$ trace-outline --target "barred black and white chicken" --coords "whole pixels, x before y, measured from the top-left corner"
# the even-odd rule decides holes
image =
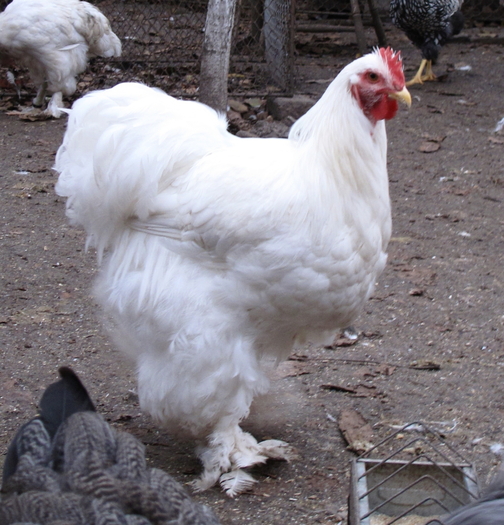
[[[479,499],[455,511],[448,516],[443,517],[440,523],[444,525],[504,525],[504,471],[501,464],[500,470],[490,485]]]
[[[211,509],[193,500],[188,493],[176,480],[160,469],[147,467],[144,445],[131,434],[114,430],[96,411],[86,390],[75,373],[65,366],[59,370],[61,378],[46,389],[40,403],[40,414],[21,427],[10,444],[4,464],[0,506],[0,525],[14,525],[24,523],[34,525],[102,525],[106,524],[147,525],[175,524],[180,525],[219,525],[219,521]]]
[[[436,62],[441,47],[453,36],[459,33],[463,29],[464,19],[461,9],[463,0],[390,0],[390,16],[393,23],[402,30],[414,45],[419,48],[422,54],[422,59],[419,69],[413,78],[405,84],[408,86],[436,79],[432,69],[432,64]]]
[[[39,90],[32,104],[38,107],[43,106],[46,92],[52,93],[52,97],[45,111],[47,115],[56,118],[61,117],[63,104],[63,95],[68,96],[76,92],[76,76],[85,70],[89,58],[95,56],[110,57],[121,56],[121,41],[112,31],[108,19],[95,7],[87,2],[79,0],[13,0],[0,15],[0,64],[14,64],[29,69],[30,78]]]

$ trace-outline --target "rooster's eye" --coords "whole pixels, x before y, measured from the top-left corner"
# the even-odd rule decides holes
[[[369,81],[373,83],[375,83],[379,81],[379,76],[377,73],[373,72],[369,72],[367,75]]]

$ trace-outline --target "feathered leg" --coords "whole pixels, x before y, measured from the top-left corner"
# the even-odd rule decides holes
[[[14,75],[12,71],[8,70],[6,74],[7,81],[14,87],[17,93],[18,99],[19,101],[21,98],[21,90],[17,83]]]
[[[60,118],[62,114],[61,108],[64,107],[63,100],[63,96],[62,92],[58,92],[53,94],[44,113],[55,118]]]
[[[298,457],[295,449],[285,442],[278,440],[266,440],[258,443],[252,435],[243,431],[238,425],[234,425],[225,430],[214,431],[208,439],[208,446],[200,447],[198,454],[203,464],[204,470],[199,480],[193,483],[195,491],[203,491],[219,482],[228,496],[232,497],[249,489],[256,481],[252,476],[242,469],[255,465],[265,463],[268,459],[272,459],[289,461]]]
[[[44,103],[47,87],[47,82],[43,82],[40,86],[38,90],[37,94],[35,98],[32,102],[33,106],[37,107],[41,107]]]

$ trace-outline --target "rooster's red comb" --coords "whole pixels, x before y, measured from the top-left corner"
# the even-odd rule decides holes
[[[404,84],[404,75],[403,68],[402,59],[400,51],[396,52],[390,47],[385,48],[380,48],[377,50],[380,55],[384,61],[387,65],[393,77],[398,84]]]

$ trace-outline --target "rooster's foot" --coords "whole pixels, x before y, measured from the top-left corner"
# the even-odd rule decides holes
[[[50,100],[44,113],[48,116],[52,118],[58,119],[63,115],[64,111],[62,108],[64,108],[63,100],[63,96],[61,92],[56,92],[58,93],[54,93]]]
[[[432,61],[423,59],[417,72],[413,78],[405,84],[408,87],[415,84],[423,84],[423,82],[436,80],[437,76],[433,73],[432,66]],[[425,68],[425,73],[423,72]]]
[[[204,467],[201,477],[192,484],[194,490],[203,491],[219,482],[228,496],[232,497],[249,489],[256,481],[250,474],[242,469],[264,463],[269,459],[291,461],[297,457],[296,450],[287,443],[279,440],[266,440],[258,443],[252,435],[242,431],[238,425],[224,432],[220,431],[214,432],[209,439],[209,445],[200,449],[199,455]]]

